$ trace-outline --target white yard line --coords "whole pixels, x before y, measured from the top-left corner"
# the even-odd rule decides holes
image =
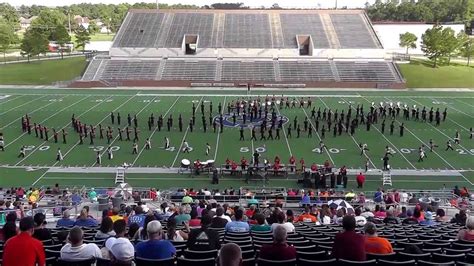
[[[449,139],[453,139],[453,138],[447,135],[443,132],[440,130],[435,126],[430,123],[425,123],[429,125],[437,131]],[[474,154],[470,152],[470,150],[465,148],[465,147],[460,144],[458,146],[465,150],[468,154],[472,155]],[[460,125],[459,124],[448,117],[449,118],[447,119],[452,121],[459,126],[463,127],[463,128],[469,132],[469,130]],[[416,103],[420,105],[420,106],[424,106],[423,104],[415,100],[411,99],[411,101]],[[386,99],[389,99],[387,96]]]
[[[78,140],[63,156],[64,159],[74,148],[78,146],[79,142]],[[135,96],[131,97],[126,101],[121,104],[116,108],[111,112],[114,112],[116,111],[131,100],[136,96],[134,95]],[[47,171],[37,179],[32,185],[33,186],[37,183],[42,179],[43,179],[46,174],[49,171]],[[109,115],[106,115],[103,119],[96,124],[96,126],[101,123],[108,118],[109,118]],[[57,161],[50,167],[47,168],[55,167],[59,162],[60,161]],[[99,103],[104,103],[107,101],[103,101]],[[113,97],[114,96],[110,96],[109,98]]]
[[[0,104],[1,105],[17,99],[19,99],[28,95],[21,94],[23,95],[18,94],[21,96],[17,97],[12,97],[5,101],[1,101]],[[10,95],[12,94],[7,94]],[[47,96],[46,94],[45,96]]]
[[[178,101],[180,98],[180,96],[178,96],[171,106],[168,109],[163,116],[164,117],[168,116],[167,115],[172,109]],[[145,149],[145,146],[143,146],[143,147],[138,154],[135,159],[132,163],[131,165],[134,166],[137,161]],[[154,129],[148,138],[149,138],[151,142],[151,140],[153,136],[157,130],[157,127],[155,126],[154,125]]]
[[[173,162],[171,166],[171,168],[175,165],[176,161],[178,158],[181,151],[181,148],[189,130],[189,123],[186,129],[185,133],[181,141],[175,157]],[[196,110],[198,110],[198,109],[201,104],[203,100],[204,96],[202,96],[199,102],[196,107]],[[224,106],[223,108],[225,108]]]
[[[0,113],[0,115],[3,115],[18,108],[31,103],[45,97],[45,96],[29,101],[21,105],[15,106],[14,108],[8,109],[10,110],[2,113]],[[17,123],[23,116],[22,114],[21,116],[15,119],[9,123],[0,128],[0,130],[5,128],[9,126],[14,123]],[[28,115],[32,114],[48,106],[55,102],[51,102],[51,103],[45,106],[42,106],[30,112],[27,112]]]
[[[44,141],[39,145],[34,149],[34,150],[30,152],[23,158],[14,165],[17,166],[29,157],[46,143],[49,141]],[[105,100],[94,105],[87,110],[78,115],[77,118],[78,118],[94,109],[101,104],[106,102]],[[62,130],[63,129],[69,126],[71,122],[67,122],[64,126],[58,129],[57,132],[61,132]],[[59,162],[57,162],[52,166],[54,166]],[[107,99],[107,100],[111,98],[111,96]]]
[[[72,104],[67,106],[51,115],[45,119],[39,122],[38,124],[42,124],[46,121],[64,111],[72,106],[73,106],[92,96],[87,96],[77,101]],[[7,147],[14,143],[27,133],[28,132],[24,132],[18,137],[12,141],[8,143],[5,147]],[[54,102],[52,103],[56,103],[58,102]]]
[[[293,156],[292,152],[288,139],[286,132],[285,126],[283,123],[282,128],[283,134],[284,134],[287,146],[290,153],[290,157]],[[279,108],[280,107],[275,106],[274,109],[275,107],[277,111],[279,116],[281,116],[281,114]]]
[[[399,154],[408,162],[413,169],[417,169],[416,168],[404,155],[398,148],[396,145],[395,145],[383,134],[381,132],[375,125],[373,125],[373,129],[374,127],[383,137],[390,145],[394,147]],[[348,102],[345,99],[341,98],[342,99],[346,102]]]
[[[458,98],[452,98],[455,100],[466,105],[468,105],[474,108],[474,105],[467,103],[463,101],[456,99]]]
[[[368,155],[364,153],[364,156],[367,158],[374,169],[377,169],[377,166],[376,166]],[[357,149],[360,149],[359,144],[355,138],[355,137],[349,134],[349,136],[350,136],[357,147]],[[328,111],[332,113],[331,109],[322,99],[318,97],[318,98],[324,105],[328,110]],[[331,129],[328,129],[329,132],[331,132]],[[339,97],[339,98],[344,100],[345,101],[343,98]],[[329,151],[326,152],[329,154]],[[349,106],[351,106],[350,104]]]
[[[470,117],[473,118],[474,118],[474,116],[473,116],[462,111],[454,107],[450,104],[443,104],[444,106],[448,106],[447,107],[452,109],[460,113]],[[432,99],[439,102],[440,101],[436,100],[436,98],[430,98]],[[414,101],[416,100],[411,100]],[[473,105],[472,107],[474,107]],[[449,117],[448,118],[449,120]]]
[[[411,131],[411,130],[406,127],[405,128],[406,130],[419,141],[427,147],[429,147],[429,145],[422,140]],[[438,153],[434,150],[433,149],[433,153],[437,155],[440,158],[452,169],[457,169],[452,165]],[[472,182],[468,179],[461,173],[460,173],[465,180],[472,185],[474,185],[474,183]],[[363,97],[361,97],[365,100],[370,104],[372,103],[367,99],[368,98]],[[394,120],[399,124],[401,124],[398,120]],[[383,98],[387,99],[386,97]]]
[[[155,101],[157,97],[155,97],[143,107],[139,112],[134,115],[138,116],[141,113],[151,104]],[[118,138],[118,135],[116,135],[116,136],[108,146],[112,146]],[[102,156],[108,151],[106,149],[99,155]],[[96,164],[95,160],[90,167],[92,167]],[[134,95],[132,98],[135,97]]]
[[[216,142],[216,144],[214,158],[214,162],[217,158],[217,155],[219,146],[220,138],[221,131],[219,129]],[[224,110],[226,105],[226,100],[227,96],[224,97],[223,105],[222,105],[224,108],[222,108],[221,113],[222,114]],[[209,126],[211,126],[210,124]]]
[[[311,118],[308,115],[305,109],[306,108],[301,108],[305,114],[305,115],[310,123],[310,124],[317,136],[320,141],[322,140],[320,136],[318,131],[316,129]],[[326,151],[326,152],[329,158],[330,159],[333,166],[336,166],[335,162],[327,148]],[[298,102],[300,101],[298,100],[297,100]]]

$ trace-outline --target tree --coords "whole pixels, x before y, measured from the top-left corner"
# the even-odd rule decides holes
[[[16,28],[19,24],[19,17],[17,12],[15,8],[9,4],[7,3],[0,3],[0,17],[1,17],[9,24],[15,27]]]
[[[3,53],[4,57],[4,62],[6,62],[6,53],[9,48],[10,48],[12,44],[16,43],[17,37],[14,29],[11,25],[6,22],[6,20],[1,17],[0,18],[0,51]]]
[[[90,35],[93,35],[99,32],[100,31],[99,27],[95,21],[94,19],[93,21],[91,21],[87,30],[89,31]]]
[[[21,50],[21,54],[28,57],[28,62],[30,62],[30,57],[40,55],[38,54],[46,53],[48,45],[48,40],[46,36],[40,32],[35,30],[29,29],[25,32],[25,33],[20,46]]]
[[[57,42],[58,48],[61,54],[61,58],[63,59],[63,53],[65,49],[65,45],[71,42],[71,37],[68,32],[65,26],[63,25],[57,25],[53,32],[51,37],[53,41]]]
[[[78,30],[76,32],[76,46],[77,48],[82,47],[82,50],[84,54],[85,46],[85,45],[89,43],[91,38],[90,35],[89,31],[87,30],[82,26],[80,26]]]
[[[454,41],[456,41],[456,37],[454,36],[454,32],[450,27],[444,28],[438,25],[432,28],[427,30],[422,36],[422,50],[429,59],[433,61],[433,67],[437,67],[438,59],[449,56],[452,54],[455,48]]]
[[[42,34],[44,34],[49,41],[55,41],[56,28],[62,26],[63,28],[67,20],[65,15],[57,10],[46,9],[41,11],[40,16],[32,22],[31,27],[33,30],[37,31]]]
[[[467,58],[467,67],[468,65],[469,67],[471,58],[474,57],[474,39],[472,38],[470,38],[466,35],[467,38],[462,37],[462,38],[460,41],[461,45],[459,51],[459,55],[463,57]]]
[[[400,40],[400,44],[399,42],[400,47],[406,47],[406,55],[408,55],[409,48],[414,49],[418,46],[416,46],[417,37],[415,34],[408,32],[407,32],[403,34],[400,34],[399,38]]]

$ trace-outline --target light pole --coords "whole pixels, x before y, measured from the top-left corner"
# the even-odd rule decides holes
[[[156,0],[156,9],[159,10],[159,0]]]

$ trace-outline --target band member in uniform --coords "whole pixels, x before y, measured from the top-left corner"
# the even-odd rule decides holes
[[[22,146],[20,149],[20,154],[19,152],[18,158],[24,158],[26,154],[26,150],[25,146]]]
[[[211,148],[210,144],[208,143],[206,143],[206,156],[208,156],[210,152]]]
[[[113,158],[113,151],[111,147],[110,146],[107,148],[108,158],[110,160],[114,159]]]
[[[145,148],[146,150],[150,150],[151,148],[151,142],[149,138],[147,138],[145,144]]]
[[[57,150],[56,161],[61,161],[63,160],[63,156],[61,151],[59,147]]]
[[[132,146],[132,154],[138,154],[138,145],[135,141]]]

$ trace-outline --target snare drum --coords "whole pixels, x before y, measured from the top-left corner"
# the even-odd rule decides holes
[[[190,161],[187,159],[183,159],[181,162],[181,167],[184,168],[188,168],[190,165]]]
[[[212,168],[213,166],[214,168],[215,161],[213,160],[207,160],[206,162],[208,167]]]

